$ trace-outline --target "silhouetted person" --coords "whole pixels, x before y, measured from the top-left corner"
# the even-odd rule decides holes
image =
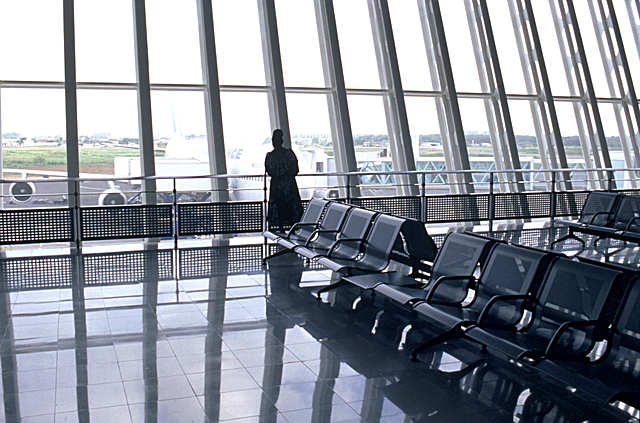
[[[299,193],[295,178],[299,171],[297,159],[293,151],[283,147],[283,132],[279,129],[275,129],[272,136],[273,151],[267,153],[265,161],[265,168],[267,173],[271,176],[269,205],[268,210],[267,219],[272,227],[278,227],[282,233],[284,226],[289,226],[299,221],[303,212]]]

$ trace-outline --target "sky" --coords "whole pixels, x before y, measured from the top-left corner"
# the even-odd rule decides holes
[[[0,0],[0,80],[27,80],[62,81],[64,77],[62,19],[62,0]],[[135,82],[135,60],[133,46],[133,21],[131,0],[75,0],[77,76],[79,82]],[[151,83],[202,84],[196,0],[146,0]],[[213,0],[220,83],[224,85],[265,85],[257,0]],[[285,82],[287,86],[324,87],[324,80],[313,4],[312,0],[275,0]],[[347,88],[381,88],[366,0],[333,0]],[[29,135],[64,135],[64,94],[62,89],[7,89],[0,90],[1,129],[3,133],[16,131]],[[107,91],[80,89],[78,93],[78,120],[80,136],[108,132],[117,137],[138,137],[137,102],[134,90]],[[416,2],[412,0],[388,0],[403,86],[407,90],[433,90]],[[222,92],[222,111],[225,135],[228,144],[241,144],[249,140],[262,140],[271,133],[266,93]],[[457,91],[477,92],[481,90],[465,13],[463,0],[440,1]],[[170,92],[153,90],[152,101],[154,133],[160,137],[171,135],[174,120],[182,134],[204,134],[204,98],[202,92]],[[506,1],[493,0],[488,2],[507,93],[527,93]],[[320,94],[287,94],[292,133],[329,133],[329,120],[325,95]],[[533,2],[554,94],[569,94],[548,4],[543,0]],[[348,95],[354,134],[387,133],[381,97]],[[594,47],[595,37],[585,2],[577,2],[576,8],[589,56],[596,94],[608,97],[604,68]],[[431,134],[439,131],[433,99],[406,97],[411,134]],[[476,99],[460,99],[466,132],[488,132],[483,102]],[[529,108],[525,101],[513,100],[512,114],[519,134],[534,135]],[[562,114],[565,131],[576,132],[575,118],[570,111]],[[606,135],[617,135],[616,119],[605,119]],[[640,71],[640,60],[634,50],[629,56],[633,71]],[[629,25],[621,25],[624,37],[631,39]],[[615,7],[623,11],[621,1]]]

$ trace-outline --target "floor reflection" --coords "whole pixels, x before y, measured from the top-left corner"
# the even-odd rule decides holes
[[[210,247],[183,251],[163,250],[152,244],[139,251],[50,257],[8,258],[0,255],[0,312],[2,387],[1,422],[214,422],[223,421],[272,423],[289,422],[441,422],[547,422],[610,419],[611,415],[574,402],[568,392],[556,391],[515,368],[490,357],[473,345],[458,341],[425,351],[418,362],[411,362],[399,344],[409,348],[425,339],[427,328],[406,326],[410,320],[378,299],[347,288],[331,292],[320,302],[311,293],[336,277],[291,255],[281,256],[262,269],[257,246],[231,246],[225,241],[215,241]],[[60,272],[50,271],[61,262]]]

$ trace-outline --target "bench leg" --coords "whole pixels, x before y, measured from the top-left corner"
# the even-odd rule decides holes
[[[320,300],[321,298],[321,294],[335,289],[348,284],[348,282],[342,279],[337,282],[324,287],[317,291],[316,294],[317,299]]]
[[[445,342],[449,340],[461,337],[464,335],[464,331],[462,327],[463,322],[461,322],[450,329],[425,342],[414,348],[411,352],[411,361],[417,361],[418,354],[427,349],[438,344]]]
[[[262,260],[263,265],[266,264],[267,260],[269,260],[269,259],[283,255],[292,251],[293,250],[288,249],[284,249],[280,251],[279,251],[264,258]]]

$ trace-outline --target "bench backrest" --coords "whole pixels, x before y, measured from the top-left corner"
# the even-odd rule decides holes
[[[624,196],[621,200],[614,218],[613,227],[619,230],[627,230],[630,232],[640,233],[640,196]]]
[[[401,229],[401,232],[404,243],[403,247],[408,256],[411,261],[420,261],[422,260],[430,262],[434,261],[438,251],[437,246],[425,228],[425,224],[417,220],[411,219],[405,219]]]
[[[319,226],[319,229],[331,231],[339,231],[343,225],[352,206],[337,202],[331,201],[327,207],[325,213]],[[338,232],[331,232],[327,233],[320,233],[317,238],[313,242],[313,246],[320,248],[329,248],[331,244],[335,241]]]
[[[382,270],[389,264],[391,253],[398,238],[405,219],[394,216],[383,214],[379,214],[375,220],[368,234],[363,255],[361,262],[378,269]]]
[[[434,280],[441,276],[462,276],[473,275],[480,261],[486,254],[491,244],[491,240],[463,233],[455,232],[450,232],[438,252],[433,265],[432,275],[431,279]]]
[[[322,199],[317,199],[313,198],[308,204],[301,218],[300,223],[311,224],[315,223],[319,223],[323,212],[329,201]],[[316,228],[313,226],[300,226],[293,232],[298,236],[304,237],[308,237]]]
[[[339,238],[350,238],[365,239],[368,230],[373,219],[377,213],[372,211],[358,208],[353,208],[348,214],[341,230]],[[337,256],[351,258],[356,257],[360,252],[362,243],[356,242],[344,242],[339,244],[337,248],[334,251]]]
[[[581,211],[581,214],[579,220],[580,223],[592,224],[596,226],[609,226],[615,213],[616,208],[618,204],[620,195],[618,193],[604,192],[590,192]],[[597,213],[603,213],[603,212],[607,214],[599,214],[596,216]]]
[[[535,314],[533,323],[529,331],[548,341],[555,330],[562,324],[569,321],[597,320],[603,323],[597,329],[601,329],[612,321],[617,306],[611,298],[619,299],[624,288],[624,272],[607,266],[594,263],[575,261],[565,257],[560,257],[552,263],[545,277],[538,300],[538,309]],[[586,354],[600,335],[594,331],[593,326],[585,329],[571,329],[565,332],[559,343],[561,352]]]
[[[627,294],[620,313],[615,325],[612,340],[612,346],[607,357],[607,362],[609,366],[621,373],[636,377],[640,376],[640,278],[632,282],[630,290]]]

